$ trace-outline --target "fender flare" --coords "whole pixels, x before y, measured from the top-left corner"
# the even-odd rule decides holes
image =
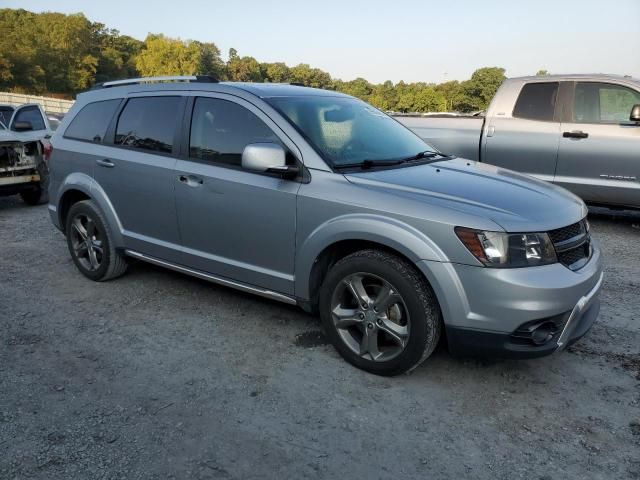
[[[116,212],[105,191],[88,175],[83,173],[76,172],[67,176],[60,186],[58,192],[57,197],[59,201],[57,206],[58,218],[63,230],[61,202],[67,192],[71,190],[76,190],[82,192],[97,204],[107,220],[111,229],[112,239],[116,248],[124,248],[123,233],[123,229],[122,224]]]
[[[298,248],[296,255],[295,293],[298,298],[308,301],[311,297],[310,281],[313,265],[320,254],[329,247],[338,242],[346,240],[359,240],[377,243],[397,251],[416,264],[422,260],[445,262],[449,261],[443,251],[424,233],[405,223],[392,218],[371,214],[348,214],[330,220],[317,227]]]

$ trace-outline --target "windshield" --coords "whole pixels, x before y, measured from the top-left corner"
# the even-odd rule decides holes
[[[410,157],[432,148],[412,132],[387,115],[362,101],[352,98],[325,96],[298,96],[294,97],[274,97],[264,99],[275,108],[297,128],[333,168],[342,165],[366,162],[375,167],[376,162],[381,163]]]

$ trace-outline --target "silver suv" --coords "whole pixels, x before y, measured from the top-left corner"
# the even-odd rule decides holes
[[[443,336],[454,353],[537,357],[560,350],[587,333],[598,315],[602,268],[600,251],[590,235],[584,202],[563,189],[512,171],[441,154],[392,118],[360,100],[336,92],[279,84],[221,83],[206,77],[166,77],[105,83],[81,95],[56,132],[52,142],[49,214],[55,226],[65,233],[73,262],[86,277],[100,282],[124,274],[130,257],[318,312],[327,335],[341,355],[355,366],[377,374],[392,375],[412,370],[429,356]]]

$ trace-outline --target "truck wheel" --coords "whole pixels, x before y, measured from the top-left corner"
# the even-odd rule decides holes
[[[108,224],[102,213],[92,200],[85,200],[73,204],[68,213],[65,229],[69,251],[76,266],[83,275],[95,281],[105,281],[122,275],[127,269],[126,258],[114,248]]]
[[[28,205],[32,206],[44,204],[48,201],[48,196],[44,190],[42,190],[40,186],[39,186],[31,190],[20,192],[20,195],[23,201]]]
[[[359,368],[375,374],[390,376],[407,372],[415,368],[433,352],[439,341],[442,325],[440,309],[431,287],[413,265],[401,258],[383,251],[369,249],[356,252],[341,259],[330,269],[323,282],[319,296],[321,321],[328,337],[341,355],[349,362]]]
[[[25,191],[20,193],[22,200],[28,205],[34,206],[44,204],[48,202],[48,195],[49,175],[48,166],[45,162],[41,162],[37,169],[41,179],[39,184],[32,190]]]

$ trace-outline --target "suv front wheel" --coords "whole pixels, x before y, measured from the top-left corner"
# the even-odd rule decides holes
[[[442,321],[438,304],[432,289],[414,266],[400,257],[378,250],[362,250],[349,255],[338,261],[329,271],[321,288],[319,302],[321,319],[327,335],[340,354],[348,361],[357,367],[375,374],[384,375],[395,375],[413,370],[433,352],[439,341]]]
[[[76,267],[87,277],[95,281],[103,281],[118,277],[126,271],[127,267],[126,257],[114,249],[108,224],[102,213],[92,200],[84,200],[74,204],[68,212],[65,231],[69,250]]]

